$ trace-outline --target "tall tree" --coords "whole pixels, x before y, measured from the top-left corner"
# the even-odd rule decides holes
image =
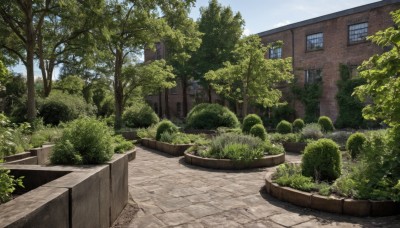
[[[275,88],[279,83],[290,81],[293,77],[292,71],[291,58],[281,59],[265,59],[265,54],[270,46],[263,46],[260,39],[257,35],[254,35],[243,38],[236,46],[234,52],[235,63],[226,62],[223,68],[206,73],[205,77],[218,94],[235,99],[243,103],[242,112],[242,116],[247,116],[248,104],[251,102],[262,105],[265,107],[271,107],[278,104],[282,94],[280,90]]]
[[[389,47],[390,50],[380,55],[373,55],[368,61],[364,61],[362,65],[358,68],[360,77],[366,80],[366,84],[357,87],[354,93],[363,101],[372,100],[372,103],[368,104],[363,110],[363,115],[365,119],[380,120],[384,120],[384,122],[391,126],[400,126],[400,28],[400,9],[391,13],[395,26],[386,29],[378,32],[367,39],[382,47]]]
[[[211,70],[216,70],[222,67],[224,62],[229,61],[233,62],[232,53],[241,36],[243,31],[244,21],[239,12],[234,13],[230,7],[224,7],[219,4],[217,0],[210,0],[208,7],[199,9],[201,16],[198,21],[199,31],[203,33],[201,46],[199,48],[192,58],[192,62],[195,67],[196,78],[200,80],[201,84],[206,88],[208,88],[208,99],[211,104],[211,89],[208,84],[208,83],[204,78],[204,74]]]

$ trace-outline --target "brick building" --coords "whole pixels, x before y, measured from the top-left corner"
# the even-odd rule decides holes
[[[335,97],[338,89],[336,83],[340,78],[339,65],[343,64],[351,66],[353,74],[357,73],[356,68],[365,60],[369,59],[372,55],[384,52],[380,47],[365,40],[366,37],[393,25],[390,14],[390,12],[400,8],[400,0],[384,0],[378,2],[334,13],[288,25],[259,33],[263,43],[266,44],[280,40],[284,42],[283,47],[270,50],[267,54],[266,58],[281,58],[292,57],[294,74],[298,84],[300,86],[317,81],[322,81],[323,92],[320,101],[320,107],[319,114],[328,116],[335,120],[338,115],[338,106]],[[298,101],[292,101],[290,105],[295,108],[297,116],[304,117],[304,108],[302,103]]]
[[[292,57],[294,74],[299,86],[318,81],[322,81],[323,94],[320,100],[319,115],[326,115],[336,120],[338,113],[338,107],[335,97],[338,89],[336,82],[340,79],[339,64],[345,64],[351,67],[356,75],[356,67],[373,55],[385,51],[365,39],[366,37],[393,25],[389,12],[400,9],[400,0],[384,0],[369,4],[311,19],[292,24],[259,33],[263,43],[268,44],[280,40],[285,43],[282,47],[269,50],[265,58],[281,58]],[[182,89],[178,82],[177,87],[168,91],[168,103],[171,117],[182,117]],[[205,91],[195,82],[191,82],[188,89],[188,110],[197,102],[204,101]],[[150,96],[146,99],[161,116],[165,116],[165,91],[162,91],[161,95]],[[145,60],[160,59],[165,56],[165,49],[162,44],[157,44],[156,52],[145,50]],[[296,116],[304,117],[304,107],[300,101],[293,100],[289,103],[296,111]],[[221,103],[220,99],[214,94],[212,101]]]

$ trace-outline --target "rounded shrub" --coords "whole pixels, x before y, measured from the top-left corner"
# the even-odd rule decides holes
[[[336,179],[341,175],[342,163],[341,164],[342,159],[341,154],[339,150],[339,146],[333,141],[329,139],[321,139],[319,140],[308,144],[304,151],[302,159],[302,174],[305,176],[311,177],[319,181],[332,181]]]
[[[281,134],[287,134],[292,132],[292,124],[289,122],[285,120],[283,120],[279,122],[276,128],[277,132]]]
[[[91,105],[86,103],[83,97],[74,95],[67,94],[59,92],[53,92],[50,96],[43,100],[43,102],[40,106],[39,111],[39,116],[43,118],[43,122],[46,124],[57,125],[61,122],[67,122],[75,119],[81,116],[89,116],[94,115],[96,111],[95,107]]]
[[[161,139],[161,135],[165,132],[173,133],[178,131],[178,129],[171,121],[167,120],[162,120],[158,125],[156,135],[156,140],[160,141],[159,140]]]
[[[152,108],[149,105],[145,104],[140,104],[138,105],[132,106],[126,109],[123,114],[122,118],[124,123],[126,127],[135,128],[146,128],[150,126],[159,122],[159,118]]]
[[[329,132],[334,131],[334,127],[332,121],[329,117],[325,116],[320,116],[318,120],[318,124],[321,126],[321,130],[324,132]]]
[[[256,137],[258,137],[264,141],[265,141],[267,136],[266,131],[263,125],[261,124],[255,124],[255,125],[251,127],[250,132],[250,134]]]
[[[263,123],[260,117],[256,114],[249,114],[244,118],[243,123],[242,132],[245,133],[249,133],[251,128],[255,125],[258,124],[263,124]]]
[[[346,149],[350,152],[352,159],[354,159],[360,154],[362,147],[363,144],[366,140],[366,138],[364,134],[358,132],[353,134],[348,138],[348,139],[346,143]]]
[[[60,139],[56,144],[50,159],[53,164],[100,164],[110,160],[114,152],[113,144],[114,140],[109,129],[105,123],[92,118],[85,117],[73,121],[67,124]]]
[[[186,128],[191,129],[216,129],[219,127],[237,128],[240,124],[235,114],[226,107],[216,104],[203,103],[195,106],[188,114],[186,120],[186,124],[187,122]]]
[[[293,126],[293,130],[296,132],[300,132],[303,128],[305,124],[303,120],[299,118],[295,120],[294,120],[292,124]]]

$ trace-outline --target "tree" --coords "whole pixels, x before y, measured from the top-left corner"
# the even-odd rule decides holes
[[[9,81],[10,77],[10,75],[6,67],[0,59],[0,92],[5,89],[5,84]]]
[[[382,47],[390,47],[391,49],[379,55],[378,54],[373,56],[368,60],[363,62],[361,66],[358,68],[360,77],[366,80],[366,83],[356,88],[354,93],[363,101],[372,101],[363,110],[363,114],[364,118],[373,120],[382,119],[390,126],[400,125],[400,28],[400,9],[391,13],[395,26],[388,28],[383,31],[379,31],[367,39]]]
[[[195,67],[196,78],[200,80],[201,84],[206,88],[208,88],[208,99],[211,104],[211,91],[207,81],[204,78],[204,74],[211,70],[216,70],[223,67],[223,63],[227,61],[233,61],[232,57],[233,57],[232,53],[241,36],[243,31],[244,21],[239,12],[235,14],[232,11],[230,7],[222,7],[217,0],[210,0],[208,7],[199,9],[201,16],[197,23],[198,23],[200,32],[203,33],[201,46],[199,48],[193,55],[192,62]]]
[[[56,89],[60,90],[64,93],[67,93],[71,95],[77,95],[82,96],[82,92],[84,87],[84,81],[80,77],[73,75],[72,75],[64,78],[56,83]]]
[[[278,104],[282,94],[280,90],[274,88],[278,83],[287,82],[293,78],[291,62],[291,58],[281,59],[265,59],[264,56],[269,47],[261,44],[260,39],[257,35],[253,35],[244,38],[237,44],[233,53],[236,63],[232,63],[228,62],[224,63],[224,67],[215,71],[211,70],[210,72],[206,73],[205,78],[210,81],[211,86],[215,89],[217,93],[230,98],[235,99],[243,103],[242,116],[246,116],[249,102],[262,105],[265,107],[271,107]]]

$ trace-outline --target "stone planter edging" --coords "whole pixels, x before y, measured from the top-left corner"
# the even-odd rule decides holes
[[[221,159],[205,158],[193,155],[189,151],[184,153],[185,158],[185,162],[189,164],[206,168],[219,169],[231,169],[235,170],[240,169],[251,169],[256,168],[269,167],[284,163],[285,159],[285,154],[283,153],[278,155],[274,155],[266,156],[260,159],[255,160],[249,163],[240,162],[227,159]]]
[[[304,150],[307,145],[307,143],[297,142],[283,142],[282,144],[286,152],[290,152],[297,153],[301,154]]]
[[[265,178],[265,188],[268,194],[276,198],[299,206],[327,212],[361,217],[374,216],[374,217],[381,216],[392,216],[400,213],[400,203],[396,203],[392,201],[355,200],[349,199],[328,197],[317,194],[300,191],[292,188],[279,186],[278,184],[272,182],[272,176],[275,170],[267,171]]]
[[[157,150],[163,152],[164,152],[173,156],[183,156],[185,151],[190,147],[194,145],[192,144],[178,144],[176,145],[150,139],[145,139],[145,138],[141,140],[142,147],[143,146],[148,147],[148,148]]]

